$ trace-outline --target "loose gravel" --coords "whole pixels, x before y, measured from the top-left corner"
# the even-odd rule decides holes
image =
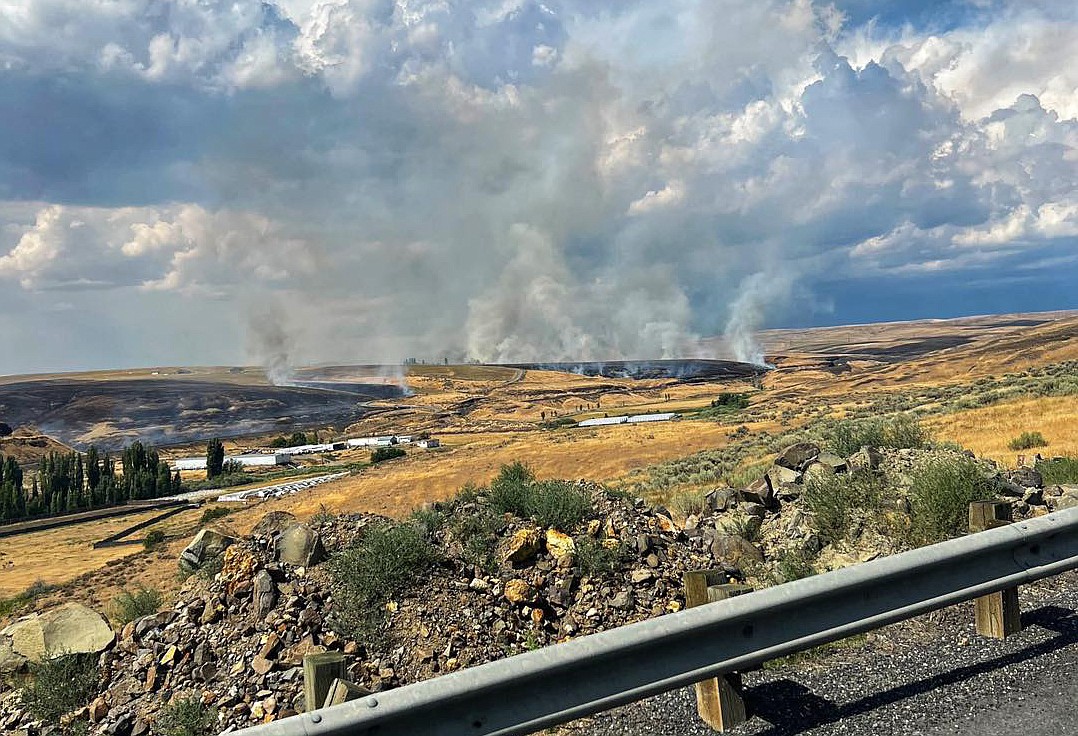
[[[835,735],[856,736],[974,736],[1020,732],[1024,736],[1078,736],[1078,573],[1072,572],[1020,588],[1024,630],[1003,641],[981,638],[974,631],[972,602],[880,629],[857,646],[841,648],[808,660],[745,674],[746,700],[753,718],[730,732],[740,736]],[[604,713],[566,727],[567,732],[584,736],[705,736],[715,733],[697,717],[693,689],[684,688]]]

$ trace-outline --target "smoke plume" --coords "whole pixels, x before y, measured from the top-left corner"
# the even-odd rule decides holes
[[[267,378],[272,384],[278,386],[289,385],[293,378],[293,366],[291,358],[291,349],[292,341],[287,328],[283,311],[273,303],[260,310],[251,312],[248,319],[248,353],[264,367]]]

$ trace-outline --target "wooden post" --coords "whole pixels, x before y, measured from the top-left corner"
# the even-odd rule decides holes
[[[346,680],[338,678],[333,681],[330,686],[322,707],[329,707],[354,700],[372,693],[365,688],[356,685]]]
[[[304,656],[303,665],[305,708],[307,712],[318,709],[325,701],[331,686],[335,680],[346,678],[345,655],[335,652],[323,652]]]
[[[986,637],[1002,639],[1021,630],[1021,623],[1017,587],[1012,587],[1005,590],[975,599],[975,623],[977,633]],[[1012,519],[1011,512],[1012,508],[1010,502],[980,501],[969,504],[969,526],[971,534],[1011,523]]]
[[[695,684],[698,712],[703,721],[717,731],[723,732],[748,720],[745,704],[741,696],[741,679],[737,673],[727,673]],[[687,608],[722,600],[752,591],[752,587],[726,583],[726,574],[722,569],[687,572],[684,577]]]

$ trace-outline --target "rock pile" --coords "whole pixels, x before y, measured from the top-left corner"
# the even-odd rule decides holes
[[[348,655],[348,678],[371,691],[394,687],[557,642],[683,609],[683,574],[689,570],[723,568],[731,581],[759,584],[774,568],[777,555],[792,545],[819,553],[821,544],[802,498],[806,483],[817,474],[843,474],[857,469],[888,475],[897,483],[926,451],[864,449],[844,459],[807,442],[786,447],[763,477],[745,489],[716,488],[704,496],[704,510],[681,520],[665,509],[619,496],[582,480],[573,487],[591,501],[588,516],[573,529],[548,528],[510,514],[497,515],[487,563],[470,556],[459,520],[475,517],[485,509],[482,495],[434,505],[426,512],[440,520],[425,528],[438,560],[419,574],[403,593],[384,602],[384,634],[355,641],[333,629],[334,587],[326,565],[320,564],[389,520],[373,515],[348,515],[301,524],[284,512],[270,512],[246,539],[237,539],[204,529],[181,555],[181,565],[192,573],[172,607],[126,624],[100,658],[101,687],[98,697],[68,718],[86,722],[91,733],[124,736],[146,735],[163,707],[178,698],[194,697],[217,712],[219,732],[282,718],[304,711],[302,665],[304,655],[329,650]],[[982,464],[1020,517],[1078,504],[1078,487],[1045,488],[1034,470],[1004,472]],[[16,691],[0,695],[0,727],[10,733],[38,734],[42,726],[21,708]],[[844,559],[832,554],[826,567],[848,564],[894,549],[886,539],[880,548],[852,550]]]

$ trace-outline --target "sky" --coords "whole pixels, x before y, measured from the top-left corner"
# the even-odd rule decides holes
[[[501,361],[700,357],[699,337],[725,334],[724,358],[760,359],[751,335],[761,329],[1078,307],[1078,5],[1062,0],[664,0],[229,0],[0,0],[0,374],[133,366],[395,362],[405,358]]]

